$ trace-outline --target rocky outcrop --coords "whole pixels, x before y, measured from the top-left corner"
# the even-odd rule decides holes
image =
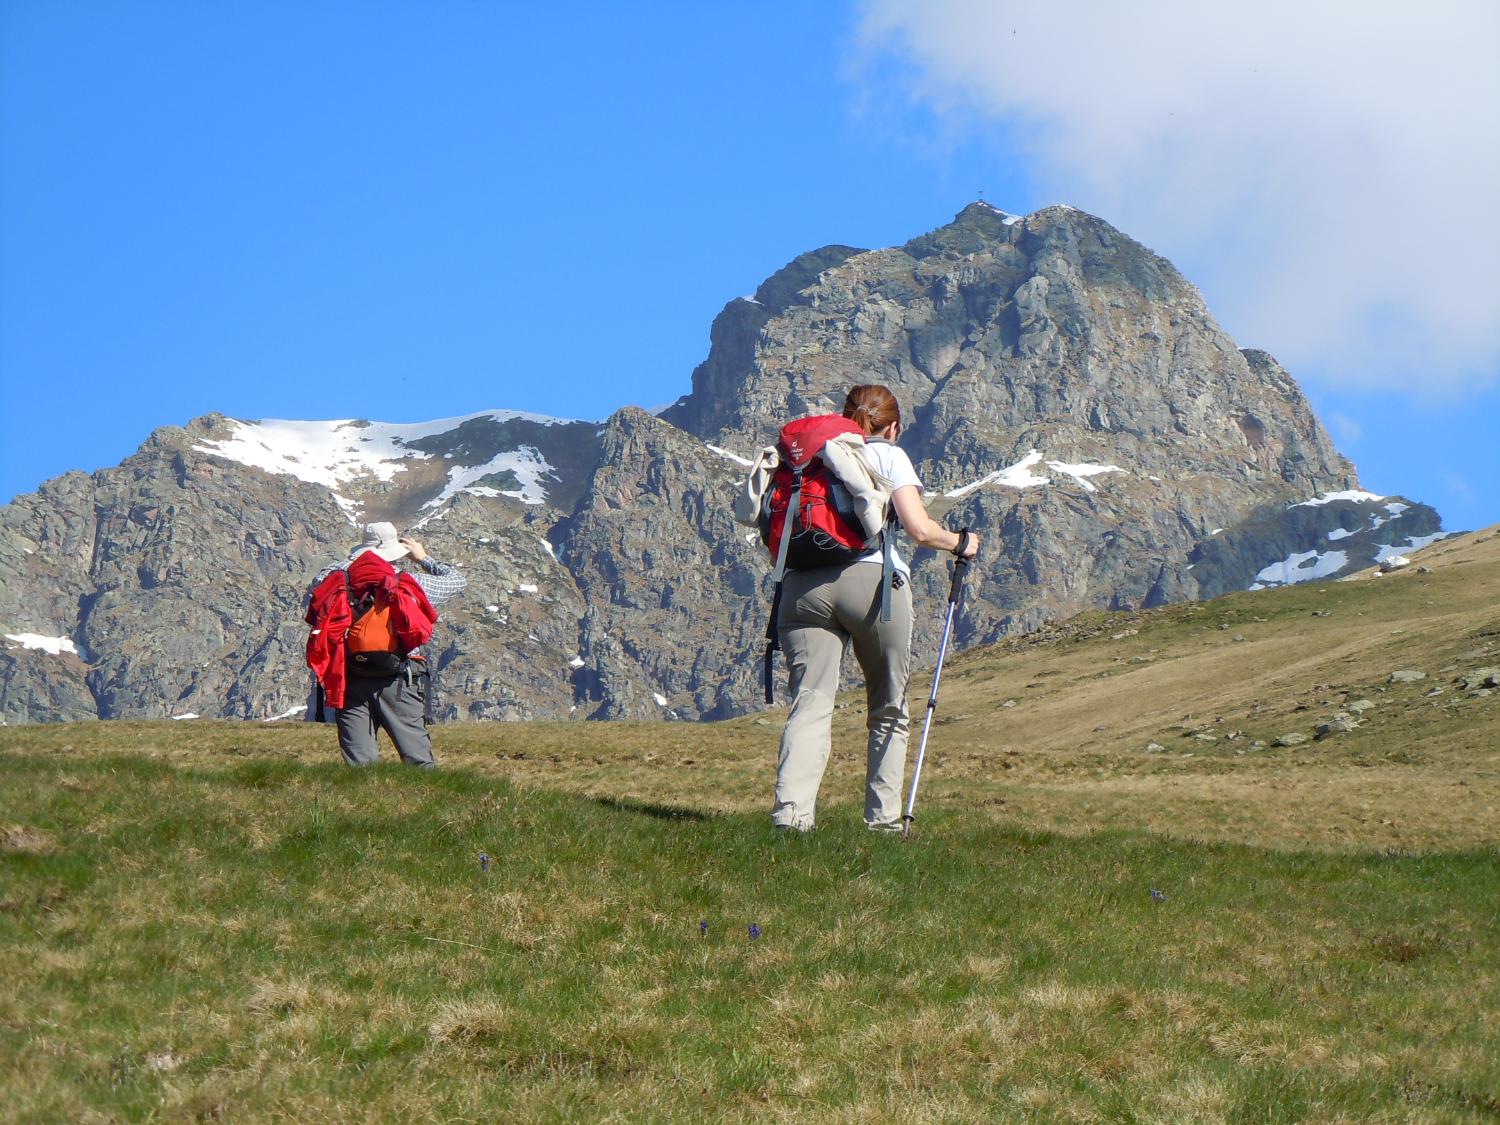
[[[1438,534],[1436,514],[1420,504],[1363,494],[1291,377],[1267,353],[1237,348],[1172,265],[1099,219],[1061,206],[1020,218],[974,203],[947,225],[899,247],[867,251],[833,245],[801,256],[718,314],[690,393],[657,417],[627,407],[601,425],[495,411],[435,423],[247,422],[213,416],[161,430],[117,469],[66,475],[0,509],[0,634],[70,641],[73,653],[8,641],[0,652],[0,716],[7,722],[166,715],[268,719],[296,714],[306,701],[301,600],[312,576],[345,556],[362,519],[396,521],[468,575],[467,594],[444,609],[435,640],[440,719],[720,717],[757,707],[769,564],[759,544],[729,518],[729,497],[748,457],[795,414],[838,409],[849,385],[881,381],[896,391],[907,424],[903,437],[940,519],[979,530],[986,540],[954,638],[959,645],[988,641],[1090,608],[1130,609],[1363,566]],[[917,552],[918,652],[934,652],[947,580],[945,559]]]
[[[1347,492],[1287,506],[1277,506],[1255,513],[1232,528],[1210,537],[1195,548],[1190,561],[1200,596],[1211,597],[1236,590],[1255,589],[1344,576],[1381,564],[1405,551],[1415,550],[1443,537],[1437,512],[1427,505],[1360,492]]]
[[[756,667],[744,655],[765,627],[764,552],[757,538],[752,545],[730,515],[727,499],[745,468],[662,420],[632,408],[617,413],[606,426],[600,463],[579,511],[559,528],[562,556],[592,609],[584,623],[583,650],[591,655],[581,686],[593,717],[724,717],[743,709],[754,692]]]
[[[0,510],[0,619],[6,633],[68,638],[76,643],[76,658],[9,646],[0,665],[0,713],[7,722],[102,718],[200,717],[266,719],[298,715],[309,699],[309,681],[303,665],[303,598],[318,571],[345,558],[358,534],[331,489],[204,452],[204,441],[226,433],[225,420],[210,416],[183,429],[163,428],[121,466],[92,475],[68,474]],[[461,565],[469,583],[464,597],[445,609],[433,642],[439,683],[439,719],[560,718],[571,714],[583,599],[546,538],[557,516],[479,484],[478,494],[461,492],[414,529],[435,556]],[[413,510],[388,483],[375,502]],[[587,426],[591,452],[597,427]]]
[[[1241,351],[1213,320],[1195,289],[1166,261],[1101,220],[1069,208],[1052,207],[1023,218],[973,203],[949,225],[897,248],[836,256],[797,293],[755,310],[753,343],[742,324],[751,313],[732,302],[722,315],[710,358],[695,372],[693,395],[665,415],[719,446],[746,449],[767,443],[789,411],[837,410],[849,385],[878,381],[894,389],[908,423],[902,442],[947,521],[984,530],[989,548],[972,577],[971,598],[956,631],[960,643],[988,640],[1083,608],[1150,605],[1200,594],[1193,553],[1213,532],[1355,482],[1354,468],[1337,453],[1294,381],[1265,352]],[[936,600],[945,590],[942,562],[919,557],[915,577],[919,592]],[[1032,459],[1036,469],[1003,473]],[[936,628],[919,625],[919,644]]]

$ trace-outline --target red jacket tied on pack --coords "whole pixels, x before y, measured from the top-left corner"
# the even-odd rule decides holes
[[[424,590],[412,575],[400,572],[372,551],[365,551],[345,569],[332,572],[313,589],[305,619],[312,628],[307,643],[306,660],[325,693],[327,705],[336,709],[343,708],[347,678],[345,640],[353,621],[350,602],[376,590],[383,593],[391,612],[391,620],[403,653],[408,653],[429,641],[437,616]]]

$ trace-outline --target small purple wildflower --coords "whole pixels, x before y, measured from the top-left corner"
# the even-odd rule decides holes
[[[709,927],[709,923],[705,920],[701,920],[698,924],[698,928],[700,933],[700,937],[706,937]]]
[[[755,922],[748,925],[748,936],[751,941],[757,940],[761,935],[760,927]]]
[[[1153,902],[1162,902],[1166,901],[1168,896],[1163,892],[1153,887],[1150,890],[1150,895]]]
[[[478,858],[480,867],[482,872],[487,873],[490,867],[491,859],[486,853],[481,852]]]

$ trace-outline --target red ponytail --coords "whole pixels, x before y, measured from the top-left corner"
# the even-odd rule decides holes
[[[880,433],[893,423],[900,424],[900,407],[891,391],[885,385],[856,385],[847,394],[842,416],[860,425],[866,437]]]

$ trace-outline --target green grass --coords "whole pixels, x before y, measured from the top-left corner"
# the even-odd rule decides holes
[[[14,1120],[444,1120],[699,1119],[916,1120],[1474,1121],[1500,1118],[1500,882],[1495,848],[1428,854],[1263,850],[1117,830],[1069,836],[1022,830],[949,802],[931,807],[911,842],[864,833],[853,805],[828,805],[814,835],[774,835],[762,812],[710,814],[680,806],[527,790],[468,771],[347,770],[271,760],[196,765],[124,754],[63,758],[24,748],[0,757],[0,970],[0,1101]]]

